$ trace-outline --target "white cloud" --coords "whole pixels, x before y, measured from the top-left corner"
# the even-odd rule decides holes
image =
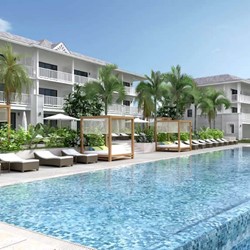
[[[10,30],[11,30],[11,24],[7,21],[4,20],[0,18],[0,31],[2,32],[6,32]]]

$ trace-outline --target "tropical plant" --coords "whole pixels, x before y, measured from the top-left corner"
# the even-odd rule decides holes
[[[193,91],[195,88],[195,83],[192,77],[186,74],[182,74],[181,72],[181,68],[178,64],[176,67],[172,66],[170,72],[163,74],[164,80],[166,81],[169,88],[164,97],[165,97],[165,106],[167,106],[170,108],[175,108],[178,120],[180,115],[182,118],[186,108],[192,103],[193,99]]]
[[[103,111],[103,104],[101,100],[98,96],[94,96],[91,98],[87,97],[86,94],[84,86],[79,85],[75,85],[74,88],[73,92],[68,95],[65,99],[64,107],[63,108],[66,114],[67,114],[74,117],[79,118],[82,116],[96,116],[100,115]]]
[[[213,88],[206,88],[202,99],[198,107],[200,110],[201,108],[201,115],[204,115],[208,117],[209,127],[212,128],[212,119],[214,123],[214,129],[215,127],[215,121],[218,109],[219,110],[223,105],[226,109],[230,107],[230,103],[229,99],[227,99],[223,91],[221,90],[217,90]]]
[[[151,97],[150,91],[148,91],[147,83],[143,81],[142,81],[137,85],[136,90],[137,95],[136,98],[135,98],[138,103],[138,109],[142,109],[143,111],[143,119],[147,118],[148,119],[152,114],[154,109],[154,105],[153,101]]]
[[[96,97],[100,98],[103,102],[104,103],[104,107],[105,115],[107,115],[108,111],[108,106],[112,104],[114,100],[118,103],[119,103],[124,99],[125,95],[125,87],[124,87],[122,82],[118,77],[118,75],[115,75],[113,71],[117,69],[117,66],[112,64],[108,64],[110,65],[103,66],[99,71],[99,79],[95,81],[91,81],[86,84],[85,87],[86,92],[87,96],[91,98]]]
[[[11,101],[11,96],[14,92],[15,93],[20,97],[22,92],[25,88],[26,92],[28,92],[31,86],[31,81],[29,78],[26,70],[20,62],[21,56],[17,54],[14,53],[11,45],[6,45],[6,46],[0,49],[0,82],[4,84],[4,93],[7,105],[10,105]]]

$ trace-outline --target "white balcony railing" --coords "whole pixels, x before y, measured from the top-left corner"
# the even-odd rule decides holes
[[[64,102],[65,102],[63,97],[59,97],[49,96],[44,95],[44,107],[47,107],[58,108],[62,109],[63,107]]]
[[[134,87],[125,87],[126,94],[136,96],[136,92]]]
[[[108,107],[108,112],[109,114],[124,115],[130,115],[134,116],[141,115],[141,112],[138,112],[138,108],[137,107],[133,107],[129,106],[116,104],[113,104]]]
[[[238,98],[236,97],[239,95],[235,94],[232,94],[231,99],[231,101],[237,101]]]
[[[89,77],[80,76],[78,75],[74,75],[74,82],[77,84],[83,84],[83,85],[88,82],[93,81],[97,81],[97,79]]]
[[[34,67],[26,65],[24,65],[27,70],[27,72],[30,77],[34,77],[35,76]]]
[[[58,81],[67,82],[72,82],[72,74],[65,72],[53,70],[42,68],[40,66],[39,71],[39,77],[42,78],[52,79]]]
[[[250,96],[248,95],[240,95],[239,101],[242,103],[250,104]]]
[[[24,105],[30,105],[30,95],[28,94],[22,93],[21,95],[15,94],[17,93],[12,93],[11,96],[11,104]],[[0,103],[6,103],[6,100],[4,96],[4,92],[2,91],[0,91]]]

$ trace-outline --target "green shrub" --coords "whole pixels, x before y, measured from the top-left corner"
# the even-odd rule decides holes
[[[197,133],[200,139],[208,139],[215,138],[213,139],[223,138],[224,134],[224,132],[223,131],[218,129],[203,128],[199,130],[198,133]]]

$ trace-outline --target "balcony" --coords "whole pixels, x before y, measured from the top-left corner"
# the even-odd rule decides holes
[[[242,103],[249,104],[250,104],[250,95],[239,94],[237,95],[238,94],[233,94],[231,97],[231,101],[233,102],[237,102],[237,101]]]
[[[125,90],[127,95],[136,96],[136,92],[134,87],[125,87]]]
[[[72,83],[72,74],[70,73],[60,71],[52,70],[40,67],[39,70],[39,77],[45,79],[47,79],[60,82],[68,83]]]
[[[83,85],[88,82],[92,81],[96,81],[98,79],[87,77],[76,75],[74,75],[74,82],[77,84],[81,84]]]
[[[44,95],[44,102],[43,106],[47,108],[53,108],[62,109],[65,101],[64,102],[64,97],[60,97],[48,96]]]
[[[142,113],[138,112],[138,108],[136,107],[127,106],[123,105],[115,104],[113,104],[108,107],[108,114],[123,115],[137,116],[141,114]]]
[[[12,93],[11,96],[11,104],[18,105],[26,106],[30,105],[31,101],[30,99],[30,95],[28,94],[23,93],[19,96],[18,94],[14,93]],[[0,91],[0,103],[6,103],[6,101],[4,96],[4,92],[2,91]]]

